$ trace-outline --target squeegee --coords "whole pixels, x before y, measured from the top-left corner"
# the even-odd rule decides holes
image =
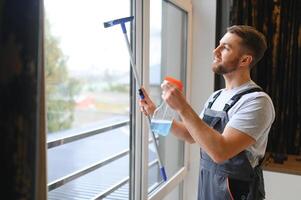
[[[142,90],[141,89],[141,81],[138,75],[135,62],[134,61],[132,52],[127,34],[125,23],[133,21],[134,17],[135,16],[129,16],[131,17],[122,18],[106,22],[104,22],[104,27],[107,28],[117,25],[120,25],[123,33],[126,44],[130,58],[131,65],[134,76],[139,89],[138,90],[139,95],[141,99],[144,99],[144,95]],[[153,142],[154,140],[155,152],[156,152],[159,164],[160,172],[162,178],[165,182],[167,179],[167,178],[164,166],[163,167],[162,162],[159,154],[158,145],[156,141],[155,135],[153,131],[151,129],[151,134]],[[151,124],[151,119],[149,115],[147,117],[149,123],[149,127]]]

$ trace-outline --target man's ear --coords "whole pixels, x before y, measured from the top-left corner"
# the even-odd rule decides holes
[[[251,64],[253,60],[253,56],[251,55],[246,54],[242,56],[241,59],[241,65],[246,66],[250,66],[250,64]]]

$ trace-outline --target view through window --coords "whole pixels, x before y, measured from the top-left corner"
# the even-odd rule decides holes
[[[129,163],[129,115],[130,109],[129,58],[120,26],[116,26],[109,29],[103,28],[103,22],[119,18],[130,16],[130,0],[112,0],[108,1],[90,0],[44,0],[45,10],[45,33],[44,37],[45,59],[46,98],[47,114],[47,139],[48,149],[47,156],[48,190],[49,188],[48,199],[78,199],[113,198],[117,196],[121,199],[128,199]],[[130,22],[126,26],[130,31]]]

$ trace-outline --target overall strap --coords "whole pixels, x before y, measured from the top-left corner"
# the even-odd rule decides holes
[[[225,106],[223,110],[224,111],[227,113],[232,107],[243,95],[254,92],[258,92],[263,91],[260,87],[256,87],[252,88],[237,94],[233,96],[227,104],[225,104]]]
[[[210,101],[207,108],[209,108],[210,109],[215,101],[219,96],[221,94],[222,90],[218,91],[213,97],[213,98],[211,102]]]

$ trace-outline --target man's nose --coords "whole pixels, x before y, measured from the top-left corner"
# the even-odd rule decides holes
[[[218,46],[213,50],[213,54],[215,55],[219,54],[220,50],[221,45],[220,47],[220,45]]]

